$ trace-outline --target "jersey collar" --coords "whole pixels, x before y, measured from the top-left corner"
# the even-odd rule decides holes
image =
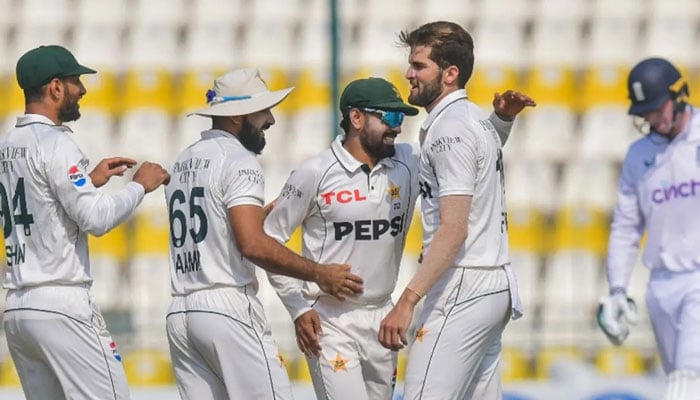
[[[342,145],[342,135],[338,135],[331,144],[331,150],[338,161],[348,172],[354,173],[361,169],[363,164],[353,157]],[[394,161],[388,157],[380,160],[377,164],[390,168],[394,166]]]
[[[433,108],[424,121],[421,128],[427,130],[432,124],[437,117],[439,115],[450,105],[455,102],[467,99],[467,95],[465,89],[459,89],[449,94],[440,100],[438,104]]]
[[[235,135],[223,130],[217,129],[207,129],[209,130],[202,131],[200,135],[202,139],[206,139],[219,138],[219,137],[227,139],[232,139],[235,144],[243,148],[248,151],[240,142],[239,138]]]
[[[50,126],[68,132],[72,132],[71,128],[65,125],[57,125],[50,119],[47,116],[39,114],[25,114],[17,117],[16,125],[14,126],[18,128],[37,124]]]

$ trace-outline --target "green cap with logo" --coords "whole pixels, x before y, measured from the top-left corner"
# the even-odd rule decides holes
[[[71,52],[62,46],[54,45],[47,45],[35,48],[27,52],[21,56],[16,65],[16,75],[19,86],[23,89],[28,89],[43,86],[55,78],[74,76],[84,74],[93,74],[97,71],[79,64]]]
[[[354,80],[346,86],[341,95],[339,104],[340,110],[343,116],[347,116],[350,109],[354,107],[361,108],[372,108],[387,111],[400,111],[407,115],[417,115],[419,110],[403,102],[398,89],[391,83],[384,79],[375,77]]]

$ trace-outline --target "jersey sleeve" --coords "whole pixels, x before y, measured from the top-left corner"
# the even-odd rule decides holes
[[[433,128],[435,133],[432,137],[432,141],[428,145],[428,156],[436,176],[438,183],[440,197],[451,195],[473,195],[477,179],[478,166],[483,157],[480,156],[480,144],[472,126],[465,121],[452,119],[443,121]]]
[[[513,120],[504,120],[497,116],[495,112],[492,112],[488,119],[494,127],[501,141],[501,145],[504,146],[509,137],[513,124]]]
[[[282,243],[286,243],[296,229],[300,226],[311,210],[315,195],[317,178],[310,168],[301,168],[290,175],[275,203],[274,207],[266,218],[264,224],[264,229],[267,234]],[[311,309],[307,301],[302,295],[303,280],[268,272],[268,279],[292,318],[294,320],[307,311]]]
[[[223,182],[221,188],[223,201],[227,208],[242,205],[252,205],[263,206],[264,202],[264,177],[262,169],[259,163],[254,156],[238,159],[227,158],[224,162],[223,169]]]
[[[119,191],[113,194],[108,194],[97,191],[86,170],[89,162],[74,142],[69,138],[63,135],[58,135],[51,148],[46,152],[51,155],[46,158],[45,171],[49,185],[68,215],[78,226],[83,231],[99,236],[104,234],[127,219],[142,200],[145,193],[144,189],[139,183],[131,182]]]
[[[607,264],[608,281],[611,288],[616,287],[627,288],[639,249],[639,244],[644,231],[644,218],[640,208],[637,193],[637,179],[628,154],[624,162],[618,188],[618,197],[613,216],[609,241]]]

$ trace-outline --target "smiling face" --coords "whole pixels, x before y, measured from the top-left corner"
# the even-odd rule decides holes
[[[670,135],[674,127],[674,122],[675,114],[673,110],[673,100],[667,100],[661,107],[643,116],[643,117],[649,124],[652,129],[658,133],[664,135]]]
[[[373,159],[377,161],[383,158],[390,157],[395,154],[395,140],[397,135],[401,133],[401,127],[399,126],[393,129],[381,120],[381,115],[377,113],[357,110],[366,116],[364,124],[359,133],[359,141],[364,151]]]
[[[429,112],[439,101],[445,95],[442,84],[443,70],[434,61],[430,59],[431,48],[427,46],[417,46],[412,48],[409,57],[409,66],[406,72],[405,76],[411,87],[408,102],[413,105],[423,107]]]

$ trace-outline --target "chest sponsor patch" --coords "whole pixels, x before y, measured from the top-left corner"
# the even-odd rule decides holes
[[[68,173],[68,177],[72,184],[77,187],[81,187],[85,185],[86,181],[87,181],[85,175],[79,168],[77,165],[74,165],[69,168]]]

